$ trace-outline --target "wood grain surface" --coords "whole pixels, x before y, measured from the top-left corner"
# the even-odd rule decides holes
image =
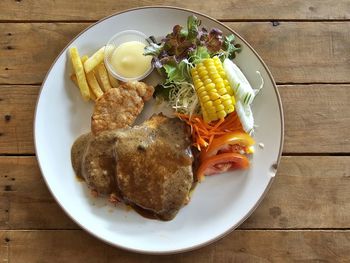
[[[157,0],[135,0],[121,1],[99,0],[92,1],[78,0],[74,1],[68,0],[53,1],[39,0],[2,0],[0,3],[0,10],[8,10],[0,13],[0,20],[15,20],[20,21],[43,20],[47,21],[64,20],[74,21],[79,20],[97,20],[105,16],[131,8],[153,5],[170,5],[195,10],[209,15],[218,19],[233,20],[268,20],[275,19],[284,20],[288,19],[293,20],[317,20],[324,19],[341,20],[350,19],[350,3],[346,0],[339,0],[335,1],[329,0],[311,0],[307,1],[301,0],[288,0],[290,1],[278,0],[259,1],[251,0],[221,0],[220,2],[210,1],[202,1],[190,0],[186,1],[176,0],[167,1]]]
[[[254,0],[190,1],[132,0],[128,1],[100,0],[89,1],[77,0],[46,1],[42,0],[2,0],[0,4],[0,243],[0,262],[131,262],[305,262],[350,262],[350,45],[350,0],[292,0],[288,1],[276,0],[258,1]],[[112,247],[89,235],[67,216],[54,199],[44,182],[36,160],[33,141],[33,121],[35,106],[41,84],[51,64],[64,47],[80,32],[102,17],[130,8],[157,4],[184,7],[202,12],[221,20],[247,40],[265,61],[277,82],[283,105],[285,121],[285,139],[282,159],[274,183],[263,201],[255,211],[238,229],[219,241],[195,251],[169,256],[153,256],[136,254]]]
[[[213,244],[191,252],[165,256],[147,255],[142,255],[121,250],[102,243],[85,232],[80,230],[72,231],[54,231],[0,231],[0,239],[2,243],[0,257],[5,263],[8,259],[11,263],[34,262],[82,262],[86,263],[99,262],[147,263],[151,262],[180,263],[201,262],[205,263],[228,262],[325,262],[348,262],[348,252],[350,244],[350,231],[341,230],[313,231],[288,231],[284,230],[270,231],[247,231],[237,230]]]

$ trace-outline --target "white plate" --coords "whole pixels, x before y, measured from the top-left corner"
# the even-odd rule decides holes
[[[280,99],[273,79],[265,64],[253,49],[238,34],[212,18],[192,11],[168,7],[148,7],[130,10],[108,17],[91,26],[78,35],[62,52],[53,64],[44,81],[37,104],[34,128],[36,153],[43,176],[50,190],[57,201],[70,217],[87,231],[104,241],[121,248],[144,253],[172,253],[190,250],[207,244],[230,232],[245,220],[257,206],[267,191],[275,175],[280,156],[283,142],[283,117]],[[166,222],[147,219],[121,206],[115,208],[104,200],[91,198],[85,185],[78,182],[71,167],[70,150],[73,142],[80,134],[89,131],[92,103],[83,102],[78,90],[71,82],[69,76],[72,69],[68,58],[67,49],[71,46],[77,46],[81,55],[90,54],[106,43],[111,36],[122,30],[133,29],[158,37],[164,36],[177,24],[186,25],[186,18],[194,12],[202,21],[202,25],[209,28],[217,27],[227,34],[234,33],[237,37],[237,42],[243,46],[243,50],[237,57],[235,61],[243,71],[252,85],[258,87],[260,80],[255,71],[260,71],[265,81],[264,88],[255,100],[253,109],[256,122],[259,126],[256,130],[255,138],[257,143],[261,142],[265,145],[264,149],[257,147],[249,170],[245,172],[237,172],[209,177],[202,183],[198,185],[189,204],[182,208],[174,220]]]

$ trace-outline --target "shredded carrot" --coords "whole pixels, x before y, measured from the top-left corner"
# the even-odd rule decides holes
[[[219,120],[214,122],[206,123],[201,116],[195,115],[190,116],[185,114],[177,113],[177,116],[188,124],[191,128],[193,145],[200,151],[208,149],[214,139],[223,135],[227,133],[238,131],[243,131],[242,126],[236,113],[237,112],[233,112],[224,119]]]

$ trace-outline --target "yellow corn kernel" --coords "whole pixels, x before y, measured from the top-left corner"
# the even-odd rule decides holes
[[[235,97],[233,96],[231,96],[232,104],[235,105],[236,103]]]
[[[224,110],[221,110],[217,112],[217,114],[218,118],[223,119],[225,118],[227,114]]]
[[[230,100],[231,102],[231,96],[227,94],[225,94],[221,96],[221,98],[223,101],[226,100]]]
[[[205,85],[203,83],[201,80],[196,80],[195,82],[194,80],[194,85],[197,90],[199,88]]]
[[[210,83],[206,85],[205,86],[207,91],[209,91],[215,89],[215,87],[216,87],[214,83]]]
[[[205,91],[199,92],[201,93],[198,92],[199,97],[203,97],[208,95],[207,91],[203,90]]]
[[[199,94],[206,90],[206,87],[203,85],[201,86],[200,87],[196,89],[198,94]]]
[[[206,109],[208,110],[207,111],[209,115],[211,114],[215,114],[216,112],[216,108],[214,107],[210,107]]]
[[[213,81],[216,85],[220,85],[221,87],[225,87],[223,80],[220,78],[216,79],[213,80]]]
[[[204,103],[208,101],[210,101],[210,97],[207,95],[205,96],[204,96],[200,98],[203,103]]]
[[[215,80],[216,79],[218,79],[222,77],[217,73],[214,74],[210,77]]]
[[[218,99],[213,102],[213,103],[215,106],[223,104],[222,103],[220,99]]]
[[[231,101],[229,100],[223,100],[222,102],[222,106],[223,104],[225,108],[228,109],[229,106],[232,105],[232,99]]]
[[[198,75],[196,75],[196,76],[192,78],[194,84],[196,81],[200,81],[200,79]]]
[[[220,83],[216,83],[216,87],[218,90],[221,89],[225,89],[226,92],[225,84],[224,86],[223,82],[218,82]]]
[[[227,93],[227,92],[226,88],[222,88],[218,90],[218,94],[221,96]]]
[[[232,105],[228,106],[226,112],[229,113],[233,112],[234,111],[234,107],[235,106]]]
[[[206,75],[208,75],[208,71],[204,70],[199,70],[199,73],[198,73],[201,78],[205,76]]]
[[[226,89],[228,94],[231,96],[235,95],[234,94],[233,89],[230,87],[225,86],[227,87],[224,89]]]
[[[203,84],[204,82],[204,86],[205,85],[212,83],[212,81],[209,77],[208,79],[204,80]]]
[[[207,70],[206,69],[206,67],[204,65],[197,68],[197,70],[198,72],[203,71]]]
[[[208,65],[207,70],[210,72],[217,72],[217,70],[214,64],[215,63]]]
[[[222,111],[226,108],[222,105],[217,105],[216,107],[216,111],[218,112],[221,111]]]
[[[219,96],[217,92],[211,92],[210,95],[210,99],[214,101],[215,100],[219,99],[220,96]]]
[[[204,106],[206,110],[211,107],[213,107],[213,102],[212,101],[208,101],[204,103]]]
[[[226,74],[224,70],[221,70],[217,73],[222,77],[226,77]]]

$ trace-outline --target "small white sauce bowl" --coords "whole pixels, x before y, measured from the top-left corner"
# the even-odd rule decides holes
[[[141,80],[147,77],[153,70],[153,65],[151,65],[150,69],[143,74],[139,76],[130,78],[122,76],[116,72],[111,64],[111,61],[112,55],[115,49],[122,44],[128,42],[133,41],[137,41],[146,45],[148,45],[148,42],[146,41],[147,37],[144,33],[134,30],[127,30],[118,33],[113,36],[108,42],[105,48],[105,54],[104,61],[107,69],[112,76],[122,81],[126,82],[136,80]]]

